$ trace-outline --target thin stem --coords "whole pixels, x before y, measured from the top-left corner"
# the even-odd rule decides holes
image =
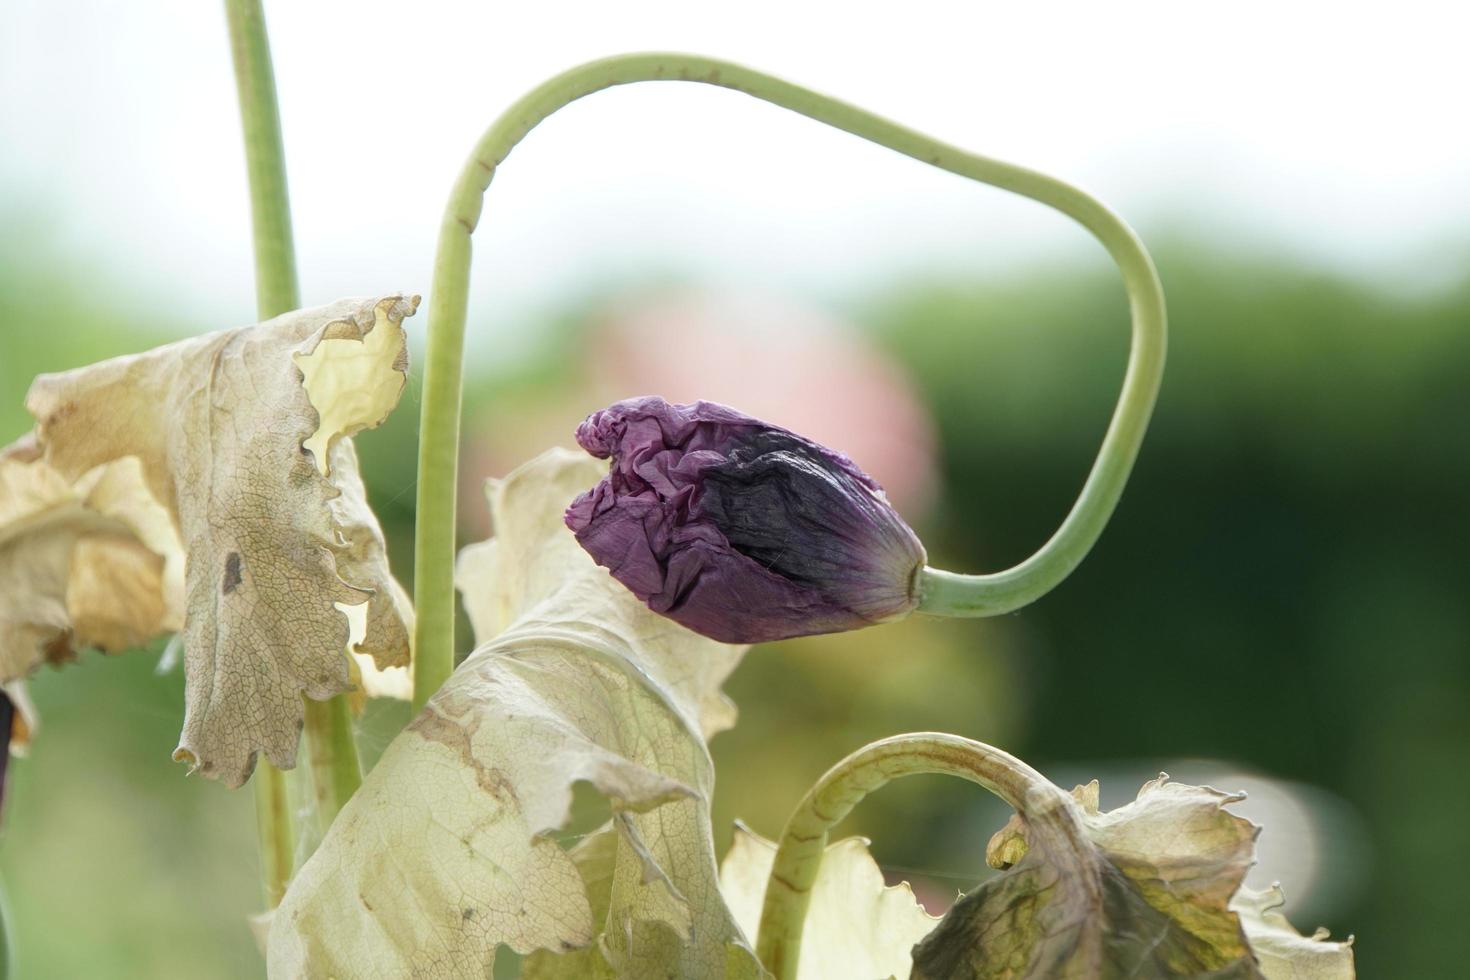
[[[262,321],[300,307],[283,146],[269,41],[260,0],[225,0],[245,146],[251,202],[258,313]],[[307,700],[305,732],[323,830],[362,779],[346,698],[338,696],[323,704]],[[278,905],[293,871],[293,830],[283,774],[261,759],[255,779],[259,837],[266,897],[271,909]]]
[[[942,733],[919,733],[896,736],[870,744],[844,759],[822,776],[796,808],[783,831],[765,893],[757,940],[758,959],[779,980],[796,978],[806,912],[831,831],[865,796],[896,778],[918,774],[946,774],[968,779],[990,790],[1027,817],[1032,843],[1064,864],[1081,866],[1091,848],[1072,799],[1038,772],[1013,756],[980,742]],[[1097,884],[1093,877],[1077,876],[1083,887]]]
[[[274,76],[265,22],[260,0],[225,0],[241,116],[251,199],[258,315],[265,320],[300,306],[283,148]]]
[[[362,783],[361,765],[354,736],[350,710],[346,697],[338,696],[325,701],[305,699],[305,734],[312,778],[316,817],[320,833],[324,835],[337,814]]]
[[[285,893],[293,871],[294,834],[286,788],[285,774],[262,758],[252,779],[255,795],[259,849],[262,866],[263,889],[268,909],[273,909],[278,906]]]
[[[1034,199],[1072,217],[1099,238],[1122,271],[1133,311],[1133,350],[1115,418],[1079,500],[1055,536],[1034,556],[1010,571],[984,576],[962,576],[927,569],[921,580],[921,609],[941,615],[992,615],[1028,603],[1059,583],[1083,557],[1107,522],[1129,473],[1154,402],[1163,366],[1166,328],[1162,292],[1149,257],[1132,231],[1103,205],[1076,188],[1038,172],[960,150],[861,109],[743,66],[705,57],[670,53],[620,55],[576,67],[538,86],[503,113],[482,136],[453,187],[441,224],[429,312],[429,344],[421,413],[415,578],[417,625],[416,697],[421,705],[447,677],[453,665],[453,563],[456,470],[461,406],[462,360],[472,236],[481,216],[483,197],[499,165],[531,129],[556,110],[587,95],[623,83],[664,80],[710,84],[742,92],[868,140],[935,167]]]

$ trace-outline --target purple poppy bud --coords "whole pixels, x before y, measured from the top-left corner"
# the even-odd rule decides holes
[[[701,634],[723,642],[748,643],[852,629],[902,617],[916,605],[915,583],[927,557],[919,539],[888,503],[881,488],[846,457],[791,432],[710,402],[672,406],[658,396],[625,400],[587,418],[577,429],[577,440],[591,455],[612,460],[609,476],[571,503],[564,518],[585,550],[652,609]]]

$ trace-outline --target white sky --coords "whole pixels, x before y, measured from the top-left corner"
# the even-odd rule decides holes
[[[1354,269],[1463,261],[1470,238],[1470,136],[1464,123],[1466,25],[1449,22],[1456,4],[1182,3],[1090,4],[701,2],[406,3],[268,2],[306,303],[399,288],[427,293],[440,208],[467,151],[497,111],[543,78],[583,60],[631,49],[684,49],[745,62],[863,105],[958,145],[1049,171],[1090,188],[1148,235],[1171,231],[1281,244]],[[519,311],[554,306],[559,290],[653,269],[702,275],[722,284],[835,295],[903,270],[943,269],[984,275],[1018,258],[1090,252],[1083,233],[1034,205],[969,184],[732,92],[662,82],[601,93],[556,116],[516,150],[493,184],[477,240],[473,303],[480,337],[512,328]],[[60,246],[131,286],[139,302],[174,290],[185,310],[233,323],[253,309],[245,180],[222,4],[192,0],[70,3],[6,0],[0,8],[0,213],[55,225]]]

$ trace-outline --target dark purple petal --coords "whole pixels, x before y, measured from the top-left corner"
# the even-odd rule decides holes
[[[565,521],[591,556],[654,610],[702,634],[721,641],[746,643],[851,629],[901,617],[915,606],[914,583],[926,557],[920,541],[887,502],[880,487],[846,457],[791,432],[710,402],[672,406],[657,396],[622,401],[589,417],[577,428],[577,441],[592,455],[612,459],[609,476],[571,503]]]

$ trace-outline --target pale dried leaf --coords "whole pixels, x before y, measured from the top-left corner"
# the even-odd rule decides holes
[[[833,843],[825,850],[811,894],[797,971],[798,980],[870,980],[909,977],[912,948],[940,922],[919,905],[907,883],[888,887],[864,840],[853,837]],[[721,866],[720,885],[734,915],[748,936],[756,936],[764,897],[777,846],[737,824],[732,845]]]
[[[1329,940],[1325,929],[1319,929],[1312,937],[1301,936],[1280,910],[1285,900],[1279,886],[1263,891],[1243,887],[1231,902],[1231,907],[1238,915],[1265,980],[1354,980],[1355,970],[1351,939],[1339,942]]]
[[[671,964],[681,961],[680,947],[687,944],[696,926],[692,908],[643,842],[629,816],[620,812],[609,827],[578,842],[568,853],[583,879],[593,919],[602,931],[595,943],[585,949],[556,953],[542,948],[526,958],[522,970],[522,980],[576,980],[665,974]],[[726,943],[727,976],[752,976],[753,962],[747,957],[734,958],[733,954],[745,951],[736,943]],[[712,970],[714,959],[706,959],[703,969]]]
[[[186,714],[176,757],[193,763],[195,770],[237,786],[247,778],[260,751],[282,768],[293,767],[303,714],[301,694],[321,700],[349,689],[348,624],[337,605],[368,604],[366,636],[355,648],[384,668],[408,663],[410,626],[405,605],[388,572],[381,532],[366,503],[349,435],[380,423],[404,386],[407,353],[401,320],[413,312],[418,299],[392,296],[290,313],[257,326],[206,335],[140,354],[37,379],[27,400],[47,462],[69,480],[126,455],[139,459],[150,494],[168,508],[188,553],[185,620]]]
[[[541,967],[543,976],[590,975],[597,959],[617,975],[756,976],[755,958],[719,896],[708,811],[713,773],[703,734],[729,724],[732,710],[718,688],[743,651],[706,640],[648,611],[584,554],[560,519],[566,503],[600,477],[602,466],[580,454],[552,451],[489,488],[497,541],[461,557],[460,580],[481,644],[385,753],[292,884],[271,928],[269,958],[272,976],[468,976],[488,971],[500,943],[520,952],[591,950]],[[568,822],[574,782],[585,781],[611,801],[612,828],[570,855],[551,836]]]
[[[612,902],[612,892],[621,848],[617,830],[610,825],[578,842],[568,852],[582,879],[589,903],[591,920],[596,923],[605,922]],[[595,942],[583,948],[557,953],[543,949],[535,951],[522,961],[520,974],[521,980],[613,980],[616,974],[600,946]]]

